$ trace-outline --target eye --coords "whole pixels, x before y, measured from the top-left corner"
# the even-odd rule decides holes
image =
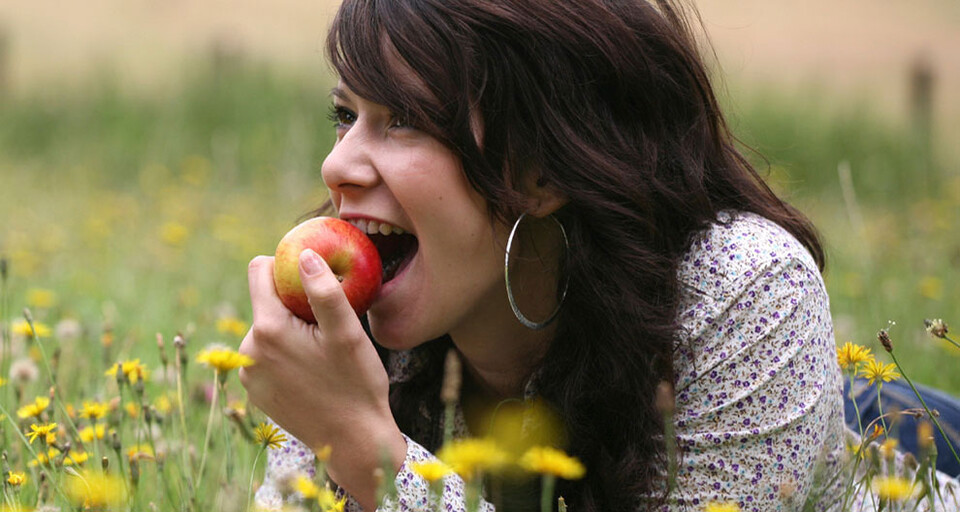
[[[393,115],[392,114],[389,127],[392,128],[415,128],[415,127],[407,116]]]
[[[328,119],[333,122],[335,127],[340,128],[351,126],[356,121],[357,117],[355,113],[344,107],[335,105],[330,108]]]

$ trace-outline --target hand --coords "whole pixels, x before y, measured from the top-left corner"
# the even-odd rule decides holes
[[[311,250],[305,250],[300,256],[300,277],[318,324],[307,324],[291,313],[280,301],[273,282],[273,257],[259,256],[250,262],[248,275],[253,315],[253,325],[241,344],[239,351],[257,361],[253,366],[241,369],[239,376],[252,402],[283,428],[315,450],[329,444],[332,448],[328,469],[331,477],[367,509],[372,510],[376,486],[372,471],[381,465],[382,450],[387,449],[397,470],[405,457],[406,444],[392,416],[388,400],[388,378],[380,359],[335,276],[324,261]]]

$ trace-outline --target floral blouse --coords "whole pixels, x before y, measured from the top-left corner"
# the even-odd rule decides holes
[[[755,214],[722,212],[711,227],[694,241],[680,264],[678,275],[682,288],[679,315],[680,327],[674,359],[676,400],[675,427],[679,452],[677,483],[662,511],[703,510],[709,502],[736,503],[745,512],[800,510],[809,500],[817,511],[877,510],[879,502],[871,490],[860,486],[850,495],[845,491],[853,473],[848,446],[859,444],[859,438],[845,427],[843,416],[842,381],[836,355],[828,298],[818,267],[804,246],[777,224]],[[291,436],[283,449],[270,451],[265,480],[255,496],[259,507],[279,510],[282,501],[277,482],[286,474],[300,472],[313,475],[313,453]],[[408,437],[407,457],[395,479],[397,500],[381,504],[379,511],[427,510],[427,482],[410,470],[411,462],[433,459],[434,455]],[[934,506],[936,511],[960,510],[960,485],[948,476],[939,473],[942,501]],[[456,475],[445,478],[444,501],[448,510],[464,511],[463,483]],[[416,367],[409,353],[394,353],[388,369],[392,382],[404,381]],[[656,502],[654,497],[639,497],[638,509]],[[903,454],[897,454],[894,471],[903,472]],[[460,436],[468,434],[462,418],[454,429]],[[358,504],[348,499],[347,510],[360,511]],[[494,511],[494,506],[483,501],[481,510]],[[925,499],[918,510],[930,510]]]

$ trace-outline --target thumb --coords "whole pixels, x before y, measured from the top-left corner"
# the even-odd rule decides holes
[[[301,282],[316,320],[324,335],[333,339],[345,339],[347,333],[351,332],[353,328],[360,325],[355,312],[350,305],[339,281],[326,262],[312,249],[304,249],[299,256],[299,267]]]

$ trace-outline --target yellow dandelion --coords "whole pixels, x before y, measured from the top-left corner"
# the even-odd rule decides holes
[[[63,459],[63,463],[65,466],[69,466],[73,465],[77,466],[81,465],[89,459],[89,454],[85,452],[79,451],[72,451],[67,454]]]
[[[566,454],[562,451],[551,447],[539,446],[530,449],[522,456],[519,462],[524,469],[533,473],[551,475],[568,480],[581,479],[585,472],[585,468],[579,460]]]
[[[148,373],[146,366],[140,363],[140,358],[119,362],[111,366],[103,375],[116,378],[117,376],[118,368],[124,374],[131,384],[135,384],[141,379],[147,379]]]
[[[217,370],[222,373],[225,373],[238,368],[250,366],[254,364],[254,360],[248,356],[239,353],[226,347],[220,346],[214,346],[200,352],[196,360],[199,362]]]
[[[24,406],[18,409],[17,414],[19,418],[24,419],[34,417],[39,417],[50,404],[50,399],[46,397],[37,397],[33,403]]]
[[[282,447],[282,443],[288,440],[285,435],[277,426],[266,423],[260,423],[254,430],[255,439],[256,443],[269,448],[278,449]]]
[[[140,460],[144,459],[149,460],[155,460],[155,455],[151,445],[142,444],[138,444],[131,447],[127,450],[127,455],[129,460]]]
[[[343,512],[346,498],[337,499],[335,492],[330,489],[322,488],[319,491],[316,497],[318,504],[323,512]]]
[[[42,425],[31,424],[31,431],[26,434],[31,444],[37,438],[42,436],[48,443],[50,442],[49,435],[56,429],[57,425],[56,422]]]
[[[855,371],[860,363],[864,363],[868,361],[872,358],[869,348],[856,344],[846,342],[843,346],[837,348],[837,356],[839,365],[842,370],[851,370]]]
[[[25,337],[31,337],[35,333],[37,338],[47,338],[51,336],[52,332],[50,327],[40,322],[33,322],[33,330],[30,324],[25,320],[19,320],[14,322],[11,328],[13,333]]]
[[[923,449],[928,449],[932,447],[934,443],[934,433],[932,424],[927,421],[922,421],[918,424],[916,435],[919,446]]]
[[[898,502],[903,501],[911,497],[914,492],[914,487],[908,480],[898,477],[878,477],[873,480],[873,489],[881,500]]]
[[[126,487],[123,479],[115,475],[99,471],[85,470],[66,478],[64,489],[68,497],[73,504],[84,509],[99,509],[116,508],[126,500]]]
[[[738,504],[731,502],[710,502],[704,507],[704,512],[741,512],[741,509]]]
[[[453,471],[449,466],[438,460],[427,460],[429,461],[417,462],[412,463],[411,468],[413,472],[421,476],[428,482],[434,482],[452,473]]]
[[[154,401],[153,405],[156,410],[162,414],[165,415],[169,414],[173,409],[173,404],[170,398],[166,395],[161,395]]]
[[[189,236],[189,229],[184,225],[180,223],[171,221],[163,224],[160,228],[160,237],[163,242],[174,247],[181,247]]]
[[[896,370],[895,363],[885,364],[872,358],[871,360],[866,362],[864,366],[859,370],[859,375],[868,379],[869,384],[872,385],[876,382],[880,383],[894,380],[900,377]]]
[[[306,499],[314,499],[318,497],[320,492],[320,487],[312,480],[305,476],[301,475],[297,477],[294,483],[294,489],[300,493]]]
[[[52,307],[56,304],[57,298],[56,293],[52,290],[37,288],[32,288],[27,291],[26,303],[30,308],[41,309],[48,309]]]
[[[49,463],[52,459],[60,454],[60,450],[50,447],[46,453],[39,451],[35,459],[28,462],[28,467],[35,467],[39,465],[45,465]]]
[[[509,455],[492,440],[485,439],[467,438],[469,439],[455,440],[445,445],[438,451],[438,457],[452,468],[458,474],[465,479],[472,479],[479,471],[495,471],[505,466],[509,461]]]
[[[898,445],[898,440],[889,436],[888,438],[881,443],[879,450],[884,459],[891,460],[894,456],[896,452],[896,448]]]
[[[124,409],[128,416],[132,418],[136,418],[139,417],[140,411],[140,407],[136,403],[132,402],[128,402],[124,404]]]
[[[0,387],[1,387],[6,384],[7,380],[1,377],[0,378]]]
[[[23,484],[26,480],[26,476],[24,472],[8,471],[7,483],[12,486],[17,487]]]
[[[90,443],[97,439],[103,439],[106,432],[106,427],[102,423],[95,426],[88,426],[79,430],[79,439],[84,443]]]
[[[101,419],[106,416],[110,409],[109,404],[108,403],[100,402],[84,401],[80,414],[80,418],[88,418],[96,420]]]
[[[240,337],[246,334],[248,328],[248,324],[236,317],[223,317],[218,320],[216,326],[217,331],[222,334],[229,334]]]
[[[319,462],[327,462],[332,454],[332,446],[328,444],[316,450],[315,451],[315,456]]]

